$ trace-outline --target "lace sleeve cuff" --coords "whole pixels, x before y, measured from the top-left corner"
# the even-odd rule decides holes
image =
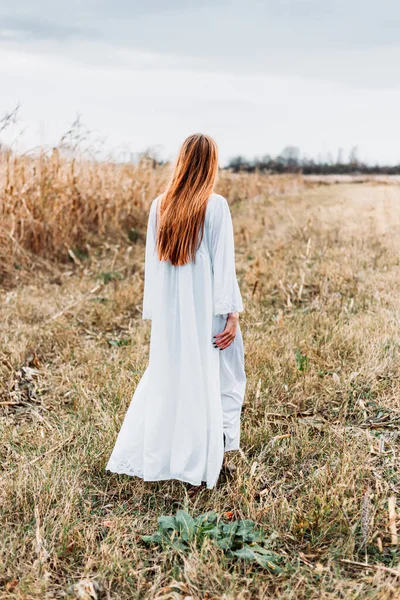
[[[215,304],[214,313],[216,315],[223,315],[235,312],[243,312],[244,309],[242,301],[237,301],[235,302],[229,301],[225,302],[219,302]]]

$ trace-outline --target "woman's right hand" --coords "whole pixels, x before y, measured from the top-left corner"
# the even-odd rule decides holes
[[[220,350],[224,349],[231,345],[234,340],[236,336],[237,329],[239,320],[239,312],[229,313],[228,316],[225,327],[223,332],[214,336],[214,347]]]

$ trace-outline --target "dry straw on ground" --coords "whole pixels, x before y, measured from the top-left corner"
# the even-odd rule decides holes
[[[190,498],[186,486],[178,482],[151,484],[105,472],[104,467],[136,385],[148,361],[149,324],[141,320],[144,232],[149,201],[161,190],[168,176],[167,168],[72,162],[56,154],[36,160],[2,156],[1,230],[0,388],[2,477],[0,490],[1,522],[0,599],[100,598],[216,599],[397,598],[400,581],[399,523],[400,313],[400,189],[396,186],[364,184],[308,187],[298,178],[222,174],[218,186],[231,202],[236,238],[237,270],[246,308],[242,317],[248,384],[242,424],[242,453],[228,455],[236,470],[222,477],[217,489]],[[181,506],[194,515],[210,510],[232,514],[232,519],[249,518],[264,527],[276,552],[282,556],[283,573],[277,576],[243,561],[230,562],[209,542],[187,554],[144,546],[139,536],[154,532],[158,515],[175,513]]]

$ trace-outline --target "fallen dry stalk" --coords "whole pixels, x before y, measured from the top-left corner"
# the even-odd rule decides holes
[[[75,301],[71,303],[66,307],[51,317],[50,317],[49,321],[53,321],[57,319],[63,315],[70,310],[70,309],[80,305],[92,295],[103,288],[105,284],[99,284],[92,289],[86,294],[82,297]]]
[[[389,528],[391,535],[391,543],[394,547],[398,545],[398,537],[396,521],[396,496],[391,496],[388,500],[389,522]]]
[[[348,559],[339,559],[341,563],[351,565],[360,568],[368,570],[382,571],[388,573],[397,577],[400,577],[400,570],[387,567],[380,565],[373,565],[350,560]]]

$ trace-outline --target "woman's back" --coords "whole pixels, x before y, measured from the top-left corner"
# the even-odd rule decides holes
[[[156,247],[157,225],[162,195],[155,199],[151,205],[147,235],[145,278],[145,291],[143,309],[143,318],[152,318],[153,304],[157,302],[157,298],[165,300],[162,289],[162,281],[166,286],[165,277],[172,278],[176,283],[175,287],[170,285],[168,289],[168,299],[175,294],[179,285],[183,294],[193,293],[193,300],[201,302],[204,295],[212,298],[212,307],[209,314],[226,314],[230,312],[239,312],[243,310],[242,302],[236,278],[234,255],[234,241],[231,217],[228,203],[223,196],[213,193],[208,200],[205,216],[203,235],[195,255],[195,259],[182,266],[174,266],[168,261],[162,261],[158,259]]]
[[[216,484],[222,463],[224,450],[223,433],[227,442],[226,450],[239,448],[239,420],[244,391],[243,346],[240,331],[235,342],[221,353],[213,341],[213,337],[223,331],[228,313],[240,312],[243,308],[235,273],[233,230],[228,202],[222,196],[212,193],[199,199],[189,189],[187,202],[180,213],[175,210],[183,198],[171,198],[164,207],[165,197],[158,197],[151,203],[146,240],[145,275],[143,318],[152,320],[149,364],[136,390],[107,467],[114,472],[138,475],[147,480],[177,479],[198,485],[204,480],[209,488]],[[187,235],[188,230],[194,233],[197,243],[202,233],[201,244],[192,244]]]

